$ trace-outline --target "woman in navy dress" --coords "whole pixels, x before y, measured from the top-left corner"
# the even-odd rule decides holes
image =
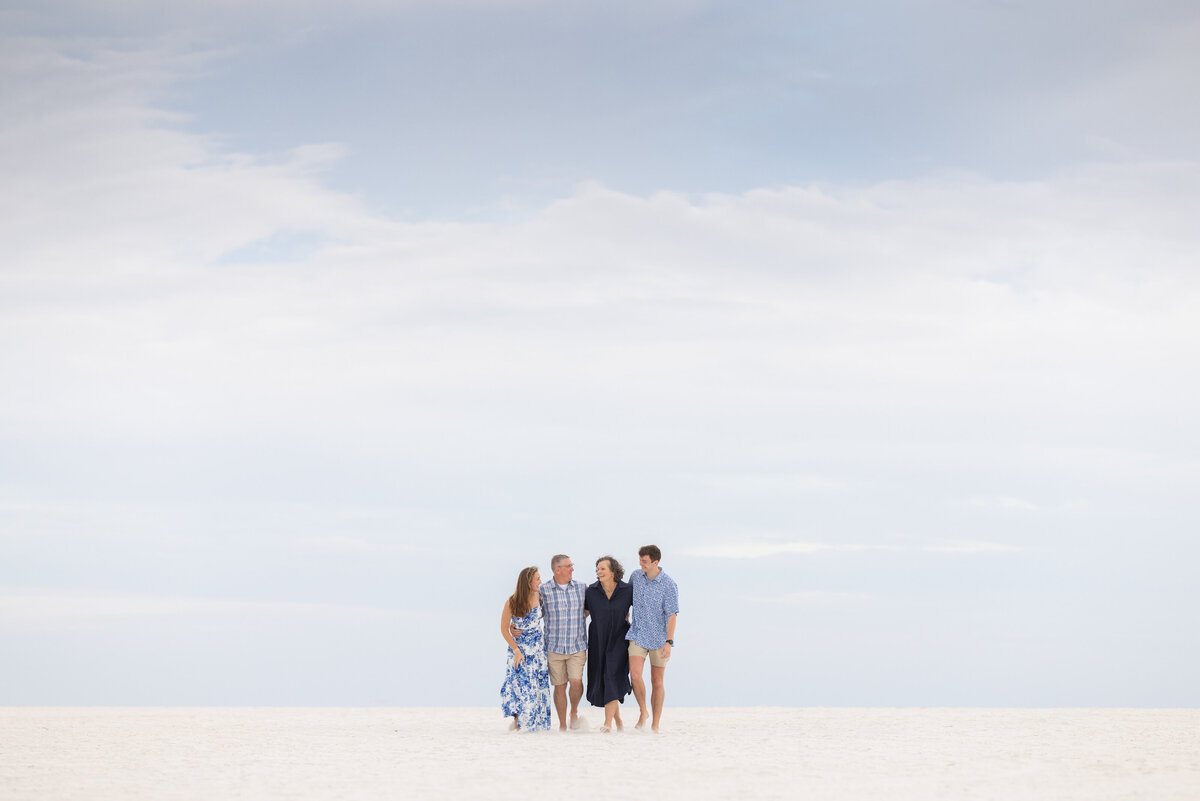
[[[619,562],[611,556],[604,556],[596,561],[597,581],[588,587],[585,594],[585,608],[590,614],[591,621],[588,633],[587,684],[587,699],[593,706],[604,707],[605,721],[601,731],[608,732],[615,725],[618,730],[623,730],[619,707],[631,690],[629,668],[628,645],[625,636],[629,628],[629,615],[633,598],[631,585],[621,580],[625,572]]]

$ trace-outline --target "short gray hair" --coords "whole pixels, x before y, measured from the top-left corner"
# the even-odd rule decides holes
[[[569,555],[561,554],[557,554],[552,557],[551,563],[551,567],[552,571],[556,569],[562,562],[570,559]]]

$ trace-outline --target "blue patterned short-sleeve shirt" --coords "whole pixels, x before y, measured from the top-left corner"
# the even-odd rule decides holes
[[[631,574],[630,580],[633,590],[632,624],[625,638],[648,650],[660,649],[667,640],[667,618],[679,613],[677,584],[662,570],[652,581],[639,569]]]
[[[549,652],[561,654],[574,654],[587,648],[586,627],[586,618],[584,610],[584,599],[587,585],[572,579],[566,587],[559,586],[553,579],[540,584],[539,593],[546,615],[546,647]]]

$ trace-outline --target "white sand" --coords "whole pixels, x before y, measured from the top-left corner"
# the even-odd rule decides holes
[[[546,794],[554,777],[573,792],[626,796],[636,785],[654,799],[1088,799],[1200,799],[1200,710],[1080,710],[668,708],[662,733],[599,734],[600,713],[590,709],[587,733],[510,734],[496,709],[0,708],[0,799],[50,801],[61,799],[378,799],[527,799]]]

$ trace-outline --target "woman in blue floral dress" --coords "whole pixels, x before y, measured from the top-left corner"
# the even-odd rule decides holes
[[[514,718],[511,728],[528,731],[547,730],[551,727],[551,709],[548,666],[544,636],[544,625],[539,595],[540,575],[537,567],[526,567],[519,573],[515,592],[503,605],[501,620],[501,633],[508,644],[506,677],[500,691],[504,716]],[[510,625],[520,630],[521,634],[514,639]]]

